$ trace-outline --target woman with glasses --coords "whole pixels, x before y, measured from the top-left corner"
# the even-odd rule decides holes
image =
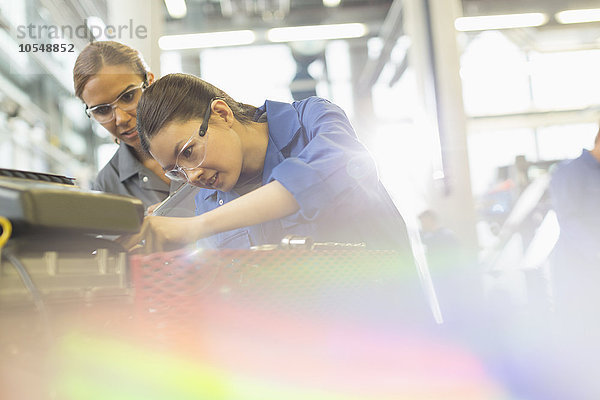
[[[147,217],[139,234],[121,241],[129,249],[143,242],[147,251],[158,251],[192,243],[201,238],[213,236],[219,248],[246,248],[257,245],[277,243],[288,234],[307,236],[319,242],[365,243],[372,248],[407,248],[406,230],[402,219],[379,180],[374,162],[365,148],[358,140],[344,112],[337,106],[324,99],[313,97],[292,104],[268,101],[260,108],[237,102],[220,89],[192,75],[172,74],[159,79],[144,92],[138,106],[138,128],[143,148],[153,155],[170,179],[184,181],[201,188],[196,197],[197,216],[192,218]]]
[[[73,71],[75,93],[85,104],[85,111],[89,118],[93,119],[111,133],[119,145],[118,150],[108,163],[99,173],[92,185],[92,189],[139,198],[147,208],[162,201],[180,186],[182,182],[173,182],[167,177],[159,164],[141,148],[140,140],[136,126],[136,108],[143,90],[154,81],[154,76],[138,51],[121,43],[110,41],[101,41],[88,44],[78,56]],[[183,201],[183,208],[175,214],[181,216],[189,216],[194,214],[193,196],[187,204]]]

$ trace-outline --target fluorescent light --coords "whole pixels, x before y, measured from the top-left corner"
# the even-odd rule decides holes
[[[600,9],[579,9],[575,10],[567,10],[559,12],[555,14],[555,18],[558,22],[562,24],[581,23],[592,22],[596,22],[600,21]]]
[[[163,50],[177,50],[214,47],[233,46],[252,44],[255,40],[255,35],[253,31],[249,30],[241,30],[239,31],[231,31],[189,34],[162,36],[158,41],[159,47]]]
[[[523,14],[491,15],[487,16],[465,17],[457,18],[455,21],[455,28],[459,31],[475,31],[500,29],[515,28],[532,27],[544,25],[548,20],[548,15],[541,13],[525,13]]]
[[[171,17],[177,19],[185,17],[187,13],[187,9],[186,5],[185,0],[164,0],[166,7],[168,12]]]
[[[340,5],[341,1],[342,0],[322,0],[323,6],[328,7],[336,7]]]
[[[268,40],[272,42],[289,42],[297,41],[328,40],[363,37],[368,31],[366,25],[359,23],[348,23],[346,24],[322,25],[276,28],[270,29],[267,33]]]

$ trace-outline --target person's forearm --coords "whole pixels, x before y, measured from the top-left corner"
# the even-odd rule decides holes
[[[200,215],[194,218],[195,231],[194,233],[197,239],[209,236],[214,234],[239,228],[258,224],[290,215],[299,210],[299,205],[289,191],[277,181],[273,181],[261,187],[215,209]]]

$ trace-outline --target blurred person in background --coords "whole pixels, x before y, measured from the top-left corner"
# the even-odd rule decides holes
[[[579,157],[559,164],[552,175],[550,190],[553,207],[557,215],[560,228],[560,235],[553,256],[552,270],[557,308],[566,307],[579,313],[594,310],[594,315],[598,315],[598,285],[600,285],[600,213],[598,209],[600,202],[600,129],[592,150],[584,149]]]
[[[78,56],[73,69],[73,77],[76,96],[84,102],[86,114],[104,127],[114,138],[119,147],[114,155],[92,183],[92,189],[116,194],[132,196],[141,200],[146,208],[150,206],[149,213],[156,205],[181,186],[181,182],[173,182],[167,177],[159,164],[142,149],[136,125],[136,108],[143,90],[154,82],[154,76],[138,51],[126,45],[112,41],[101,41],[88,44]],[[193,195],[188,200],[184,200],[176,216],[194,216],[194,208]]]
[[[478,313],[482,298],[479,271],[468,262],[462,246],[455,232],[442,224],[439,213],[431,209],[426,209],[418,215],[421,239],[425,249],[425,255],[440,304],[447,325],[458,322],[467,323]]]
[[[556,321],[553,338],[557,341],[547,347],[554,348],[556,360],[560,361],[561,371],[560,377],[551,378],[557,383],[560,378],[572,388],[574,393],[568,398],[600,398],[600,382],[597,378],[597,362],[600,351],[598,340],[600,333],[600,292],[598,288],[600,284],[600,215],[598,208],[600,201],[600,129],[596,136],[592,150],[584,149],[578,158],[560,163],[553,173],[550,185],[550,192],[554,210],[557,216],[560,229],[560,235],[550,259],[551,265],[551,279],[553,284]]]
[[[138,107],[138,126],[143,146],[159,163],[170,178],[184,181],[201,188],[196,197],[197,217],[183,219],[152,216],[146,218],[140,233],[123,242],[130,248],[143,241],[147,251],[160,251],[170,247],[181,247],[208,236],[215,237],[218,248],[247,248],[258,245],[278,243],[288,234],[307,236],[319,242],[365,243],[369,248],[391,248],[408,250],[408,241],[404,222],[378,177],[374,161],[355,133],[343,110],[325,99],[312,97],[290,104],[267,100],[261,108],[235,101],[223,91],[193,75],[171,74],[160,79],[144,91]]]
[[[441,224],[438,214],[432,210],[428,209],[420,213],[418,217],[421,229],[421,236],[425,249],[429,265],[433,270],[441,272],[444,269],[448,268],[452,269],[457,267],[460,259],[460,249],[458,240],[456,234],[451,230]]]

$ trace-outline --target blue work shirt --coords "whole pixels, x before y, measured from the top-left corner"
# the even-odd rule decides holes
[[[556,212],[560,227],[560,235],[556,251],[559,257],[566,263],[571,264],[571,268],[584,265],[592,265],[596,268],[600,267],[600,213],[598,209],[600,202],[600,163],[588,150],[584,150],[578,158],[561,163],[553,174],[550,187],[553,205]]]
[[[408,242],[404,221],[379,180],[375,164],[367,150],[358,139],[347,117],[341,108],[322,98],[312,97],[290,104],[267,100],[257,113],[257,117],[266,112],[269,138],[262,177],[262,186],[276,179],[293,195],[300,208],[295,214],[280,219],[217,234],[212,239],[218,248],[247,248],[258,245],[279,243],[283,237],[290,234],[308,236],[318,242],[366,243],[369,248],[395,248],[407,250]],[[239,197],[235,191],[223,192],[212,189],[201,189],[196,196],[196,214],[202,214]]]

